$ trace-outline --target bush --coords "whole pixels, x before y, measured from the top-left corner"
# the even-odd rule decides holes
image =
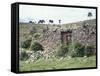
[[[68,51],[68,47],[65,45],[61,45],[58,49],[56,53],[56,56],[61,57],[65,57],[67,55]]]
[[[44,50],[43,47],[40,43],[36,42],[35,41],[32,45],[31,49],[35,52],[39,51],[43,51]]]
[[[69,46],[69,53],[71,56],[72,57],[83,57],[85,54],[85,46],[79,43],[75,42],[76,43],[71,43]]]
[[[21,47],[27,49],[25,48],[29,48],[31,43],[31,39],[28,39],[26,40],[21,43]]]
[[[95,55],[95,49],[94,45],[90,45],[86,46],[86,48],[85,55],[89,57],[90,56]]]
[[[36,39],[40,38],[41,34],[39,33],[35,33],[34,36],[35,40]]]
[[[22,60],[27,60],[28,58],[28,53],[27,55],[26,51],[22,51],[20,54],[19,59]]]

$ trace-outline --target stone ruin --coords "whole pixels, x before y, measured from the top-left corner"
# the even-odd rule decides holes
[[[80,42],[81,43],[85,45],[87,44],[91,44],[96,45],[96,22],[94,19],[93,21],[92,20],[88,21],[85,21],[80,24],[81,27],[75,28],[77,27],[73,28],[68,29],[70,28],[66,29],[68,28],[61,29],[63,28],[58,28],[52,29],[47,31],[43,38],[38,41],[43,45],[45,49],[45,53],[47,53],[47,54],[54,51],[57,47],[58,46],[63,43],[64,44],[68,44],[74,41]],[[75,27],[77,25],[76,23]]]
[[[79,24],[80,23],[76,24],[78,23],[74,24],[71,24],[72,26],[75,25],[75,28],[61,28],[63,27],[57,28],[49,29],[46,31],[45,32],[44,36],[40,39],[37,41],[42,44],[44,48],[44,52],[43,53],[44,57],[49,58],[54,53],[56,48],[61,44],[68,44],[74,41],[80,42],[81,43],[85,45],[88,44],[92,44],[96,46],[96,21],[94,20],[87,20],[89,21],[84,21]],[[76,27],[77,25],[81,26],[77,28]],[[30,59],[32,59],[31,57]],[[69,25],[70,27],[70,24]]]

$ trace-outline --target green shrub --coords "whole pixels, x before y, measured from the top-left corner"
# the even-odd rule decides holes
[[[67,55],[68,51],[68,47],[65,45],[61,45],[58,49],[56,53],[56,56],[59,57],[65,57]]]
[[[73,57],[83,57],[85,54],[85,46],[77,42],[74,43],[74,42],[70,44],[69,47],[69,54]]]
[[[29,48],[31,43],[31,39],[28,39],[26,40],[21,43],[21,47],[27,49],[25,48]]]
[[[26,51],[22,51],[20,54],[19,59],[22,60],[27,60],[28,58],[28,53],[27,55]]]
[[[41,33],[35,33],[34,36],[35,39],[37,39],[41,37]]]
[[[40,43],[36,42],[35,41],[32,45],[31,49],[35,52],[39,51],[43,51],[44,50],[43,47]]]
[[[86,48],[85,55],[89,57],[90,56],[95,55],[95,46],[93,45],[90,45],[86,46]]]

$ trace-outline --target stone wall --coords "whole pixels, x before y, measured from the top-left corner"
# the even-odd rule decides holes
[[[61,32],[65,32],[69,30],[73,31],[72,32],[71,36],[72,38],[72,42],[75,41],[79,42],[85,45],[87,44],[91,44],[95,45],[96,43],[96,21],[94,20],[90,20],[81,22],[79,23],[81,24],[77,23],[71,24],[71,27],[73,25],[73,27],[74,27],[75,24],[76,27],[75,28],[65,28],[66,27],[62,28],[63,26],[62,24],[60,28],[54,28],[50,29],[46,32],[45,32],[44,36],[40,39],[38,40],[43,46],[45,51],[45,55],[46,54],[56,51],[55,50],[61,43]],[[70,27],[70,24],[69,25]]]
[[[62,44],[62,40],[61,39],[62,37],[61,32],[63,32],[68,33],[69,29],[71,31],[70,35],[71,33],[71,42],[72,42],[76,41],[81,43],[85,45],[90,44],[92,44],[96,46],[96,20],[88,20],[86,21],[75,23],[61,25],[60,24],[58,28],[58,25],[52,26],[54,25],[48,25],[48,30],[46,30],[41,38],[37,39],[37,43],[38,41],[44,48],[44,50],[42,54],[45,55],[43,56],[47,58],[54,55],[51,55],[54,53],[56,48],[61,44]],[[33,52],[29,59],[32,59],[33,61],[34,56]],[[29,54],[31,54],[30,50],[29,53],[27,52]]]
[[[60,31],[56,30],[58,31],[48,31],[44,34],[43,38],[42,38],[39,40],[37,41],[42,44],[44,48],[44,53],[45,55],[51,53],[53,53],[57,47],[61,44],[61,36]]]
[[[87,44],[91,44],[95,45],[96,43],[96,25],[95,21],[93,22],[89,21],[87,22],[83,22],[83,24],[80,28],[76,29],[73,30],[73,35],[72,33],[73,41],[77,41],[86,45]]]
[[[72,41],[77,41],[84,44],[91,44],[95,45],[96,43],[96,20],[95,19],[93,20],[88,20],[75,23],[68,24],[58,25],[53,26],[55,25],[46,25],[48,26],[48,30],[45,31],[43,37],[38,39],[37,41],[43,45],[45,52],[46,53],[52,52],[55,51],[55,50],[58,46],[62,44],[62,39],[61,41],[62,35],[61,37],[61,32],[65,32],[69,30],[73,32],[71,34],[72,36],[71,37]],[[61,27],[58,27],[59,26]]]

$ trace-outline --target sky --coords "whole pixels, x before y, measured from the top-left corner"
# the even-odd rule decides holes
[[[19,16],[20,20],[18,21],[23,22],[29,22],[31,20],[35,22],[39,22],[38,21],[43,19],[46,21],[44,22],[48,24],[48,22],[50,19],[54,21],[54,24],[58,24],[60,22],[57,20],[61,20],[61,24],[63,24],[75,22],[86,20],[91,19],[95,19],[96,17],[96,10],[95,9],[85,8],[76,8],[72,7],[74,8],[70,7],[59,7],[47,6],[43,6],[29,5],[20,5],[19,8]],[[92,17],[90,18],[87,16],[89,11],[90,12],[92,13]]]

